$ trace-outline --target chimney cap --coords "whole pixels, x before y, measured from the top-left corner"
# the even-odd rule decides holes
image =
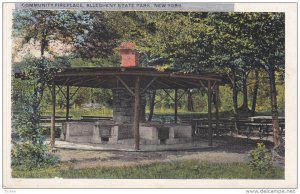
[[[122,42],[119,48],[120,49],[128,49],[137,50],[137,47],[135,43],[129,42]]]

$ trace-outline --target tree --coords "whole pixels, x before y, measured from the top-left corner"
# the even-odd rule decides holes
[[[82,12],[74,11],[61,11],[39,10],[15,10],[13,18],[13,36],[18,37],[22,37],[23,44],[32,40],[39,42],[40,46],[40,54],[42,58],[44,56],[45,52],[48,48],[50,40],[60,40],[64,43],[69,43],[74,44],[80,41],[80,37],[84,34],[89,27],[89,17]]]
[[[153,90],[148,92],[149,106],[149,115],[148,120],[149,122],[152,121],[153,115],[154,113],[155,99],[156,94],[156,90]]]
[[[189,90],[188,88],[187,93],[187,110],[191,112],[194,112],[194,107],[192,95],[192,90]]]
[[[276,77],[276,72],[279,71],[284,70],[285,52],[285,19],[283,13],[263,13],[259,14],[254,14],[253,19],[255,23],[253,26],[253,40],[255,45],[255,49],[252,54],[259,60],[262,66],[268,74],[269,78],[270,91],[271,105],[272,114],[273,134],[273,139],[275,147],[280,146],[281,142],[279,125],[278,120],[278,107],[277,100]]]
[[[53,162],[52,158],[46,154],[47,148],[43,143],[44,139],[43,134],[43,129],[40,125],[41,104],[46,86],[48,84],[52,81],[53,74],[61,68],[62,61],[58,60],[57,63],[45,59],[31,58],[26,58],[21,63],[13,65],[17,77],[12,79],[13,87],[13,127],[19,137],[19,141],[13,141],[14,145],[12,151],[12,165],[21,166],[26,168],[30,168],[41,166],[45,163],[49,164]]]
[[[77,56],[81,57],[85,59],[94,58],[104,58],[109,56],[114,53],[114,49],[118,46],[119,35],[116,29],[110,22],[117,22],[112,20],[107,16],[110,15],[106,12],[89,12],[89,20],[90,18],[89,28],[87,29],[85,34],[81,37],[81,41],[75,45],[76,51]]]
[[[206,24],[210,26],[209,33],[212,38],[212,45],[213,49],[209,58],[210,62],[216,66],[216,71],[227,74],[228,78],[231,83],[232,92],[233,110],[234,115],[235,119],[235,128],[238,132],[239,109],[238,111],[238,82],[241,74],[240,73],[244,71],[245,64],[242,57],[247,56],[251,45],[251,42],[248,37],[243,34],[244,30],[243,28],[246,16],[241,13],[209,13]]]
[[[278,122],[278,116],[275,77],[275,72],[284,68],[284,14],[280,13],[228,13],[226,14],[220,13],[210,15],[210,23],[216,27],[213,28],[214,40],[214,56],[212,59],[220,65],[222,64],[230,68],[233,76],[236,75],[236,71],[238,67],[245,68],[245,65],[239,66],[239,64],[233,62],[235,60],[248,58],[255,62],[250,65],[253,69],[258,66],[264,69],[268,72],[269,78],[272,113],[274,141],[275,146],[280,145],[280,134]],[[236,110],[236,101],[234,104]],[[230,79],[234,81],[236,79]],[[233,90],[235,88],[233,84]],[[234,90],[233,93],[237,93]]]
[[[253,92],[252,104],[251,111],[251,115],[254,116],[256,108],[257,97],[258,93],[259,83],[259,73],[258,69],[255,69],[255,80]]]

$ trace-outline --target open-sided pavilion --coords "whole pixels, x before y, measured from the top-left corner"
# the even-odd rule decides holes
[[[66,119],[69,119],[69,108],[70,100],[69,87],[85,87],[94,88],[117,89],[126,89],[134,99],[134,114],[133,125],[135,150],[139,150],[140,138],[140,133],[139,129],[140,121],[140,109],[141,95],[145,93],[148,90],[156,90],[161,89],[165,90],[174,89],[175,93],[174,100],[174,106],[175,122],[177,122],[177,116],[178,90],[180,89],[184,90],[196,88],[205,88],[208,94],[208,126],[209,146],[212,146],[213,127],[212,129],[212,94],[216,94],[216,99],[219,99],[218,95],[219,91],[219,86],[227,82],[222,75],[208,72],[194,73],[183,73],[179,71],[170,69],[161,71],[154,68],[136,67],[82,67],[80,68],[67,68],[62,70],[54,75],[52,85],[52,102],[51,133],[51,145],[54,146],[55,140],[54,132],[55,132],[55,96],[56,87],[60,87],[63,86],[67,88],[65,96],[67,102]],[[216,117],[216,121],[218,124],[218,103],[215,103]]]

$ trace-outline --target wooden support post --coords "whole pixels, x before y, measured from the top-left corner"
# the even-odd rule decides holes
[[[69,84],[68,86],[67,84],[66,98],[66,121],[70,120],[69,119],[69,115],[70,101]]]
[[[212,139],[213,133],[212,124],[211,105],[211,93],[212,95],[211,88],[211,82],[212,81],[208,80],[208,128],[209,132],[208,130],[209,140],[209,146],[212,146]]]
[[[67,85],[66,98],[66,121],[69,121],[69,117],[70,103],[70,94],[69,87],[71,86]],[[65,127],[62,127],[62,131],[64,139],[65,141],[66,139],[66,131]]]
[[[218,132],[219,128],[219,86],[218,84],[214,87],[216,87],[215,100],[215,110],[216,112],[215,111],[216,116],[215,114],[216,120],[216,129]]]
[[[175,89],[174,104],[174,110],[175,122],[177,125],[177,118],[178,104],[177,105],[178,101],[178,91],[179,90]]]
[[[51,124],[51,136],[50,136],[51,138],[50,143],[52,148],[54,147],[55,143],[55,113],[56,99],[55,84],[53,80],[53,82],[51,91],[52,97],[52,109]]]
[[[135,81],[135,89],[134,94],[135,98],[134,105],[134,133],[135,145],[135,149],[136,151],[139,150],[139,145],[140,141],[139,132],[140,110],[140,77],[137,77]]]

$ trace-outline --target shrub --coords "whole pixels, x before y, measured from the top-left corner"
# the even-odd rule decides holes
[[[266,147],[263,143],[258,143],[256,148],[255,149],[250,151],[250,156],[251,160],[249,164],[250,168],[254,171],[257,171],[261,173],[266,173],[271,171],[272,170],[271,155],[267,148]]]
[[[19,142],[14,144],[12,149],[11,152],[11,165],[19,169],[30,170],[34,168],[37,168],[44,167],[56,164],[58,162],[58,158],[55,156],[49,153],[49,149],[47,145],[41,144],[33,144],[29,142]]]

